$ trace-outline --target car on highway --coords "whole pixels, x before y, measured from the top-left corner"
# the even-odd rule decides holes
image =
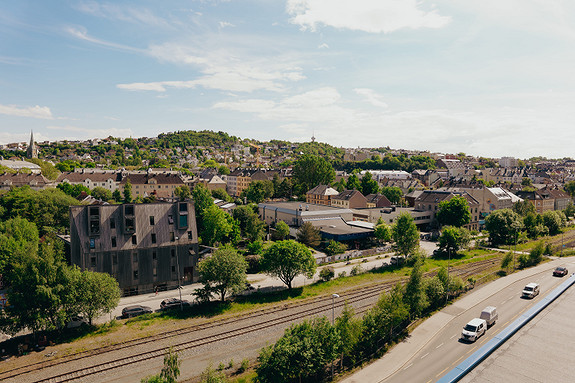
[[[480,337],[484,334],[487,328],[487,322],[483,319],[478,318],[474,318],[464,326],[463,331],[462,329],[461,339],[465,341],[474,342]]]
[[[190,302],[186,300],[182,300],[175,298],[170,298],[163,300],[160,305],[160,309],[162,310],[166,310],[174,308],[183,307],[188,307],[190,306]]]
[[[553,276],[557,276],[561,277],[567,275],[568,273],[568,269],[564,267],[557,267],[553,272]]]
[[[522,297],[529,298],[533,298],[538,295],[540,291],[539,286],[539,284],[533,282],[528,284],[527,284],[524,288],[522,292]]]
[[[154,311],[149,307],[148,306],[136,305],[126,306],[122,311],[122,313],[121,317],[124,318],[129,318],[138,316],[151,313]]]

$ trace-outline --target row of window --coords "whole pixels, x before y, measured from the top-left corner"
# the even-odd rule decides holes
[[[157,233],[150,233],[151,244],[157,244]],[[111,240],[111,247],[116,249],[117,245],[117,237],[112,235]],[[90,249],[95,249],[96,245],[95,238],[90,238],[89,245]],[[175,236],[174,231],[169,233],[170,238],[170,242],[174,242],[179,238]],[[132,245],[137,245],[138,242],[136,233],[131,238]],[[188,231],[187,233],[189,241],[193,239],[193,235],[192,231]]]

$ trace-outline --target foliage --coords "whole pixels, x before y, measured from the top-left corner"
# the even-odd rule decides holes
[[[524,201],[519,201],[514,203],[512,207],[512,210],[516,213],[524,217],[528,215],[529,213],[534,214],[536,213],[535,208],[535,206],[528,200],[522,200]]]
[[[73,185],[66,182],[64,182],[57,185],[57,189],[61,190],[68,195],[73,197],[76,198],[83,192],[90,194],[90,189],[85,186],[81,184],[73,184]]]
[[[242,255],[238,254],[237,251],[230,247],[225,247],[217,250],[210,256],[200,261],[198,268],[200,275],[200,280],[203,284],[206,290],[219,294],[222,303],[228,294],[232,294],[240,292],[246,287],[246,275],[247,263]]]
[[[126,203],[130,203],[133,201],[132,190],[132,186],[130,180],[128,179],[124,185],[123,190],[123,202]]]
[[[423,280],[423,269],[422,271],[423,262],[423,258],[418,258],[413,266],[410,278],[405,287],[404,300],[409,306],[411,318],[416,318],[420,317],[429,304],[425,291],[425,286]]]
[[[327,282],[331,280],[335,276],[335,272],[333,267],[331,266],[326,266],[320,271],[319,276],[322,281]]]
[[[221,188],[217,188],[211,192],[213,198],[219,199],[228,202],[232,202],[233,200],[231,196],[227,193],[225,189]]]
[[[361,320],[354,317],[354,311],[352,306],[346,301],[341,315],[336,318],[335,323],[335,327],[339,334],[341,339],[341,347],[340,351],[343,359],[347,358],[353,363],[355,360],[353,351],[359,340],[361,333]]]
[[[275,230],[273,233],[273,238],[276,240],[282,240],[288,237],[289,235],[289,226],[283,221],[278,221],[275,226]]]
[[[254,203],[258,204],[272,197],[274,193],[273,185],[272,181],[267,180],[263,181],[253,181],[249,184],[248,188],[242,191],[242,196],[245,196],[248,202]]]
[[[358,264],[354,266],[353,266],[351,271],[350,272],[350,276],[354,276],[362,274],[364,271],[365,270],[361,267],[362,266]]]
[[[386,223],[381,223],[376,226],[374,232],[374,236],[380,241],[384,242],[388,242],[392,240],[392,230],[390,226],[385,224]]]
[[[259,255],[263,253],[264,248],[264,244],[263,241],[259,239],[255,241],[250,243],[246,245],[249,254],[255,255]]]
[[[117,189],[112,192],[112,196],[115,202],[120,203],[123,201],[122,193],[121,193],[119,189]]]
[[[100,186],[93,188],[90,194],[95,198],[104,201],[104,202],[111,201],[113,198],[112,192],[110,190]]]
[[[237,222],[232,217],[217,206],[213,204],[204,211],[204,216],[202,220],[203,224],[203,228],[200,235],[202,243],[209,246],[212,246],[217,243],[227,243],[231,242],[233,243],[237,242],[239,233],[239,227]]]
[[[305,274],[308,278],[312,278],[316,269],[316,262],[310,250],[304,245],[292,240],[285,240],[276,242],[266,249],[262,257],[261,262],[262,269],[271,276],[278,278],[287,285],[288,289],[292,289],[292,282],[295,277],[300,274]]]
[[[558,211],[552,210],[554,211],[547,211],[542,214],[543,223],[548,229],[550,235],[555,235],[561,232],[561,228],[565,226],[567,220],[565,215],[562,211]]]
[[[383,195],[385,195],[392,204],[399,204],[401,201],[402,196],[403,198],[403,193],[401,189],[398,187],[394,186],[392,187],[383,187],[381,191]]]
[[[340,242],[332,240],[330,240],[325,248],[325,253],[329,256],[333,256],[335,255],[344,253],[347,249],[347,245],[344,244]]]
[[[346,189],[349,190],[360,190],[361,188],[361,184],[358,177],[356,172],[352,172],[354,173],[350,174],[347,180],[346,185]]]
[[[170,347],[166,352],[164,359],[164,364],[162,369],[159,375],[150,376],[141,380],[141,383],[176,383],[177,379],[180,374],[180,368],[181,362],[177,353]]]
[[[210,364],[202,373],[200,379],[200,383],[224,383],[228,382],[228,380],[224,372],[220,370],[218,370],[214,369]]]
[[[471,221],[471,214],[468,203],[465,197],[461,196],[453,196],[450,200],[439,202],[439,207],[436,216],[437,219],[441,225],[448,225],[457,227],[461,227],[467,224]]]
[[[174,190],[173,194],[181,200],[179,201],[184,201],[189,198],[190,198],[191,194],[189,187],[185,185],[181,186],[177,186]]]
[[[532,212],[528,212],[523,218],[524,227],[526,231],[528,236],[532,239],[536,239],[541,236],[549,235],[549,229],[544,225],[543,216],[539,214]]]
[[[298,379],[319,381],[327,364],[335,360],[341,347],[341,339],[339,334],[324,316],[299,324],[295,324],[286,330],[283,336],[273,345],[262,349],[258,358],[259,364],[257,368],[257,381],[261,383],[277,383],[290,382]]]
[[[409,213],[405,212],[399,215],[392,227],[392,237],[394,241],[394,249],[398,255],[408,256],[414,252],[419,246],[419,232],[412,216]]]
[[[361,191],[363,195],[376,194],[379,192],[379,186],[376,180],[374,180],[372,175],[370,172],[366,172],[362,178],[361,181]]]
[[[37,253],[39,240],[38,231],[35,224],[28,221],[20,217],[16,217],[0,223],[0,274],[5,277],[9,275],[13,264],[24,262],[25,258]]]
[[[485,227],[489,234],[489,239],[492,245],[509,244],[514,243],[517,236],[524,226],[520,216],[510,209],[500,209],[502,210],[497,210],[492,213],[486,218]]]
[[[546,250],[545,245],[542,241],[539,241],[531,250],[528,257],[529,262],[529,266],[534,266],[538,264],[543,260],[543,256]]]
[[[259,219],[258,214],[254,211],[254,206],[243,205],[236,207],[233,211],[233,218],[238,221],[239,226],[242,234],[245,237],[250,241],[256,241],[263,238],[265,231],[265,225],[263,221]],[[257,210],[257,205],[255,207]]]
[[[512,252],[510,251],[506,253],[502,259],[501,264],[501,268],[508,272],[510,267],[512,264],[514,260],[514,256]]]
[[[305,192],[318,185],[323,184],[329,184],[335,179],[335,171],[330,163],[325,158],[318,156],[309,154],[305,154],[297,160],[293,167],[293,177],[298,183],[302,185],[304,192]]]
[[[425,291],[430,307],[435,309],[441,307],[445,301],[445,296],[446,292],[444,286],[442,282],[437,276],[432,277],[424,280],[424,285]]]
[[[305,245],[312,247],[317,247],[321,240],[321,236],[319,230],[314,227],[311,222],[305,222],[300,228],[297,232],[296,236],[298,241]]]
[[[575,198],[575,181],[569,181],[564,184],[564,190],[573,198]]]
[[[210,206],[214,205],[213,199],[208,189],[202,185],[198,183],[192,191],[192,197],[194,201],[194,205],[196,214],[196,223],[198,232],[202,232],[204,228],[204,218],[206,215],[206,211]]]
[[[575,215],[575,205],[571,202],[569,202],[569,203],[564,211],[563,211],[566,217],[574,217]]]
[[[443,254],[449,254],[452,256],[456,256],[458,251],[463,248],[467,246],[470,242],[471,238],[470,234],[468,230],[464,228],[460,228],[452,226],[444,227],[438,239],[438,245],[439,251]]]
[[[42,175],[48,179],[54,181],[52,180],[56,180],[59,174],[60,173],[56,167],[49,162],[36,158],[31,158],[33,159],[27,159],[26,161],[33,163],[39,166],[40,166]]]
[[[81,272],[80,277],[77,281],[78,283],[74,288],[77,297],[76,299],[77,311],[89,320],[90,326],[93,319],[105,314],[110,313],[119,303],[121,294],[118,282],[113,277],[106,273],[100,273],[86,270]]]

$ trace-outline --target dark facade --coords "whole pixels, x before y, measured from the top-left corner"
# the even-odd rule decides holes
[[[136,294],[178,287],[178,277],[183,285],[198,281],[197,263],[198,259],[198,241],[194,205],[192,201],[170,203],[72,206],[70,210],[70,227],[71,263],[82,269],[108,273],[117,279],[124,295]]]

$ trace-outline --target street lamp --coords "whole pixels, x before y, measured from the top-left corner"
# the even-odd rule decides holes
[[[450,257],[450,247],[448,246],[448,256],[447,273],[447,283],[446,300],[446,304],[448,303],[449,291],[450,280],[449,275]]]
[[[180,270],[179,263],[179,253],[177,243],[176,245],[176,257],[178,285],[179,296],[180,302],[180,308],[182,312],[183,310],[182,294],[181,292],[182,288],[181,287]],[[176,235],[175,240],[178,241],[179,239],[178,235],[177,237]]]

